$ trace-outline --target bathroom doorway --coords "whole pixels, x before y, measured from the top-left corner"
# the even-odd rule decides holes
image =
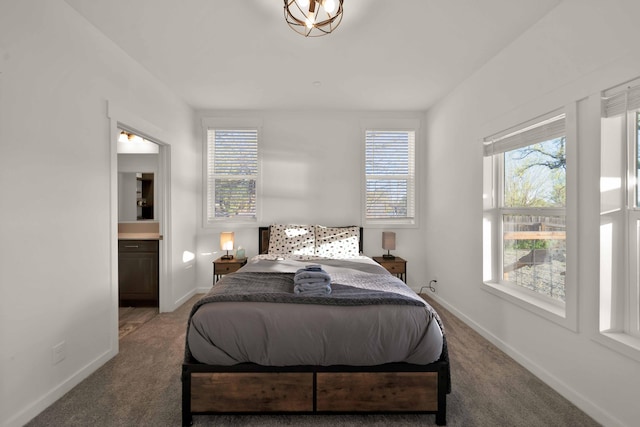
[[[118,128],[119,134],[117,145],[118,183],[118,283],[120,336],[122,336],[122,325],[123,309],[130,309],[128,313],[140,311],[135,309],[141,307],[159,309],[159,251],[162,239],[160,218],[162,199],[156,190],[155,179],[160,178],[159,169],[159,145],[129,130]]]
[[[169,272],[171,248],[170,221],[170,164],[171,148],[167,134],[161,129],[132,113],[108,102],[107,113],[111,126],[109,145],[111,164],[110,170],[111,196],[110,210],[111,236],[111,286],[112,308],[112,345],[116,352],[118,348],[120,307],[119,288],[119,227],[121,223],[135,228],[141,224],[157,229],[143,230],[158,234],[158,271],[157,277],[158,285],[157,311],[172,311],[170,276]],[[139,136],[139,141],[151,147],[153,152],[134,153],[118,150],[118,140],[124,138],[123,131],[127,137],[133,134],[132,140]],[[120,201],[120,186],[124,182],[119,180],[119,174],[132,173],[133,189],[131,199]],[[120,219],[120,204],[126,204],[131,216]],[[138,177],[140,184],[138,192]]]

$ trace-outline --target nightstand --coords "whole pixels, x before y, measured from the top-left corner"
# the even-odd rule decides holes
[[[247,257],[243,258],[239,258],[225,259],[219,258],[213,261],[214,269],[213,283],[215,284],[223,275],[235,272],[247,263]]]
[[[372,257],[373,261],[374,260],[382,266],[388,271],[402,280],[406,283],[406,263],[407,261],[397,256],[393,259],[384,258],[383,256]]]

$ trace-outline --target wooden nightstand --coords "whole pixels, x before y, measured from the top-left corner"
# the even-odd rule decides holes
[[[219,258],[213,261],[214,269],[213,283],[215,284],[220,278],[223,275],[235,272],[247,263],[247,257],[243,258],[233,258],[229,260],[225,259]]]
[[[406,263],[407,261],[397,256],[393,259],[388,259],[381,256],[371,258],[381,265],[392,274],[396,276],[402,280],[406,283]]]

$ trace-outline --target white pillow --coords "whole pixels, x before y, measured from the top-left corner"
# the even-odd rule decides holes
[[[316,225],[315,230],[316,248],[315,255],[320,257],[341,259],[348,258],[357,258],[359,255],[359,242],[360,232],[358,226],[340,227],[325,227],[320,225]]]
[[[280,254],[285,255],[289,254],[300,255],[314,255],[315,251],[315,233],[313,225],[271,225],[270,230],[268,254]]]

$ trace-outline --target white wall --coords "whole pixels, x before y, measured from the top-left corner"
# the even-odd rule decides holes
[[[412,119],[420,123],[424,114],[415,112],[393,113],[306,111],[243,111],[200,111],[198,115],[200,124],[203,118],[249,118],[262,123],[259,145],[261,161],[261,197],[259,201],[260,217],[258,223],[250,226],[222,226],[218,228],[203,228],[201,204],[198,219],[198,288],[205,289],[211,286],[213,270],[212,261],[222,254],[219,243],[219,234],[223,231],[235,231],[236,245],[244,246],[248,257],[258,254],[258,225],[268,226],[273,223],[286,223],[334,225],[363,225],[361,217],[362,161],[364,143],[363,122]],[[397,231],[397,248],[394,253],[406,259],[409,285],[418,289],[422,284],[419,278],[423,268],[419,255],[423,247],[420,228],[397,229],[364,227],[364,253],[371,256],[382,255],[381,234],[383,230]],[[416,144],[418,154],[423,150],[423,139],[419,131]],[[201,136],[202,145],[205,139]]]
[[[136,153],[138,154],[118,154],[118,172],[145,173],[157,173],[158,169],[159,155],[155,153],[151,154],[144,153],[144,154]]]
[[[111,142],[111,125],[107,115],[107,101],[115,103],[160,128],[171,145],[172,247],[171,299],[176,302],[194,289],[195,271],[182,265],[183,250],[195,251],[195,226],[196,150],[192,111],[146,71],[97,31],[61,0],[3,0],[0,6],[0,364],[0,426],[22,425],[113,356],[117,350],[117,308],[114,304],[118,280],[111,275],[111,250],[114,232],[111,228]],[[52,364],[52,346],[65,342],[65,358],[60,363]]]
[[[597,420],[606,425],[636,425],[639,416],[637,398],[640,394],[640,364],[593,341],[592,337],[597,330],[599,199],[599,91],[640,75],[640,58],[637,47],[640,31],[635,19],[640,15],[640,3],[635,0],[566,0],[525,33],[427,113],[426,193],[426,253],[427,275],[439,275],[437,297],[469,323]],[[557,325],[481,289],[482,275],[482,137],[577,101],[578,125],[578,228],[579,232],[578,275],[578,333]]]

